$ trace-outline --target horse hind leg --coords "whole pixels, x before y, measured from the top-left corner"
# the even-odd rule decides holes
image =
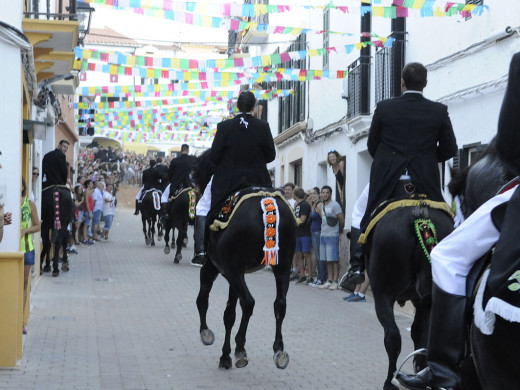
[[[384,344],[388,356],[389,362],[387,377],[385,381],[383,389],[386,390],[397,390],[398,388],[391,383],[393,375],[397,368],[397,362],[401,349],[401,338],[399,330],[396,324],[393,309],[395,301],[391,298],[381,298],[374,292],[375,305],[376,315],[384,330]]]
[[[198,295],[196,301],[197,308],[199,313],[200,323],[200,334],[201,340],[204,345],[212,345],[214,341],[214,335],[207,325],[206,317],[209,304],[209,295],[215,280],[218,275],[218,271],[214,265],[209,261],[203,265],[200,271],[200,286]]]
[[[275,277],[277,293],[274,303],[274,311],[276,322],[276,331],[275,340],[273,344],[273,348],[274,354],[273,359],[277,368],[281,369],[285,369],[289,363],[289,354],[284,350],[284,346],[282,332],[282,326],[286,312],[286,297],[289,286],[290,271],[286,270],[280,271],[278,267],[274,267],[273,272]]]
[[[230,356],[231,350],[231,331],[236,319],[236,306],[238,299],[238,295],[234,291],[230,285],[227,303],[223,318],[225,327],[225,338],[219,363],[219,368],[224,369],[230,369],[232,366],[232,360]],[[245,367],[248,363],[245,351],[237,356],[237,352],[235,352],[237,368]]]
[[[178,233],[176,243],[176,253],[174,261],[174,263],[179,263],[182,258],[182,252],[183,242],[185,234],[186,233],[181,230],[183,229],[177,229]]]
[[[423,305],[419,299],[414,299],[412,302],[415,308],[415,314],[413,322],[411,328],[411,337],[414,343],[414,348],[416,351],[422,348],[427,348],[427,339],[429,324],[429,311],[426,310]],[[419,354],[414,357],[414,369],[417,373],[427,366],[425,355]]]
[[[62,271],[67,272],[69,271],[69,264],[68,260],[67,247],[69,240],[69,233],[66,229],[64,234],[61,243],[63,253],[62,268],[61,266]]]
[[[50,252],[52,243],[49,237],[50,229],[48,225],[44,223],[42,226],[42,231],[41,235],[43,243],[43,247],[40,256],[40,270],[44,272],[51,272],[50,261]],[[44,265],[45,262],[45,267]]]
[[[242,311],[242,316],[239,328],[235,338],[236,347],[235,348],[235,355],[236,359],[235,366],[238,368],[245,367],[248,363],[246,351],[245,350],[246,336],[249,320],[252,315],[255,304],[255,301],[245,283],[244,274],[238,274],[230,271],[226,277],[230,285],[230,287],[239,298]]]

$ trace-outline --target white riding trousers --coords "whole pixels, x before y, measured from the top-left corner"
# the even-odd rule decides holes
[[[168,199],[170,194],[170,184],[168,184],[166,188],[162,194],[161,197],[161,203],[168,203]]]
[[[136,200],[140,200],[142,192],[144,188],[144,184],[140,189],[136,196]]]
[[[361,221],[366,211],[367,205],[368,200],[369,188],[370,183],[368,183],[364,189],[360,196],[357,200],[354,206],[352,214],[351,227],[355,228],[360,229]]]
[[[475,262],[490,250],[499,239],[499,232],[495,227],[491,218],[491,211],[497,206],[509,200],[517,187],[498,195],[486,202],[448,236],[443,239],[431,252],[433,280],[440,288],[448,293],[462,296],[466,295],[466,278]]]
[[[197,204],[196,209],[196,215],[199,216],[207,216],[211,206],[211,185],[212,187],[213,174],[211,178],[207,185],[201,198]]]

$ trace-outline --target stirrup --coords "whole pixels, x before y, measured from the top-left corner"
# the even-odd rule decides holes
[[[391,383],[395,386],[399,387],[402,386],[398,380],[397,379],[397,375],[408,360],[416,355],[422,355],[426,356],[427,352],[427,348],[422,348],[415,351],[414,351],[407,356],[398,368],[394,373]]]

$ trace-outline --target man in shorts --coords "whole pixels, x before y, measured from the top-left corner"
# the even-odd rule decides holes
[[[332,187],[325,185],[321,191],[321,198],[323,202],[318,208],[318,212],[322,219],[322,226],[320,240],[320,259],[327,261],[327,272],[329,280],[318,288],[322,289],[338,290],[339,260],[339,234],[343,231],[344,225],[344,216],[340,204],[331,198],[332,192]]]

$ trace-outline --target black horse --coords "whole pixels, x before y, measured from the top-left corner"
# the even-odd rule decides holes
[[[453,197],[457,196],[461,197],[462,209],[465,218],[469,217],[475,210],[488,200],[495,196],[500,188],[515,177],[516,175],[507,168],[498,156],[496,145],[496,140],[494,137],[482,154],[476,161],[459,173],[455,170],[451,169],[451,180],[448,186],[449,191]]]
[[[228,369],[232,366],[230,337],[236,316],[236,303],[240,301],[242,316],[239,329],[235,338],[235,364],[237,368],[245,367],[248,363],[245,347],[247,327],[254,308],[255,300],[251,295],[245,282],[244,274],[264,268],[264,248],[266,244],[263,206],[261,202],[270,202],[263,196],[255,196],[244,200],[235,212],[227,227],[223,230],[209,232],[207,243],[207,251],[208,259],[202,267],[200,273],[200,290],[196,301],[200,319],[200,335],[203,345],[211,345],[214,341],[214,334],[208,327],[206,320],[209,296],[213,283],[220,272],[229,283],[229,289],[227,305],[224,313],[225,339],[219,364],[219,368]],[[276,322],[275,340],[273,345],[275,365],[283,370],[289,364],[289,356],[284,350],[282,334],[282,325],[286,312],[286,296],[288,291],[291,265],[295,247],[295,218],[291,208],[283,198],[273,195],[270,206],[278,211],[275,219],[278,224],[278,263],[271,267],[276,281],[276,298],[274,302],[274,311]],[[207,163],[207,153],[199,158],[195,173],[195,181],[203,191],[207,184],[211,173]]]
[[[72,200],[70,190],[64,186],[51,186],[42,190],[42,214],[41,235],[43,243],[43,248],[40,257],[40,267],[45,272],[51,272],[50,259],[50,254],[51,246],[53,246],[53,260],[52,276],[59,276],[59,251],[61,247],[63,253],[62,266],[62,270],[65,272],[69,271],[69,265],[67,255],[68,234],[67,227],[70,223],[72,218]],[[43,265],[45,259],[45,267]]]
[[[171,196],[172,200],[168,202],[168,220],[164,226],[165,232],[165,243],[164,254],[170,254],[169,238],[170,230],[172,231],[172,246],[176,248],[176,253],[174,259],[174,263],[179,263],[182,258],[182,249],[184,240],[187,238],[187,231],[189,222],[195,218],[195,206],[198,199],[198,193],[191,187],[183,190],[176,196]],[[176,244],[174,243],[175,229],[177,229],[178,234]]]
[[[411,330],[411,336],[416,349],[426,348],[431,304],[432,278],[431,266],[418,239],[415,222],[419,218],[427,218],[433,221],[438,242],[453,230],[453,221],[449,214],[445,211],[422,204],[401,207],[390,210],[380,219],[369,234],[366,246],[367,269],[374,297],[376,314],[379,321],[384,329],[384,343],[389,362],[387,376],[383,386],[384,390],[397,389],[391,382],[396,368],[397,360],[401,350],[401,336],[395,320],[394,311],[394,306],[396,302],[402,305],[408,300],[412,302],[416,311]],[[416,369],[423,369],[426,365],[425,356],[417,356],[415,363]]]
[[[157,223],[158,239],[161,242],[163,233],[162,230],[162,226],[158,217],[161,210],[157,210],[154,204],[154,198],[153,192],[156,190],[151,190],[146,192],[146,193],[142,200],[141,207],[141,215],[143,228],[143,232],[145,237],[145,241],[146,245],[155,246],[155,226]],[[160,205],[160,198],[161,194],[160,191],[157,191],[158,199]]]
[[[471,311],[469,318],[470,329],[469,334],[470,350],[480,382],[480,384],[484,390],[507,390],[518,389],[520,367],[514,352],[520,349],[520,323],[507,321],[496,315],[494,332],[490,335],[484,335],[474,323]],[[495,139],[493,139],[479,159],[459,174],[452,172],[452,179],[449,188],[453,196],[459,196],[462,200],[462,210],[466,218],[485,202],[497,194],[499,190],[514,178],[515,174],[511,172],[498,156]],[[491,256],[491,252],[478,262],[475,267],[483,268],[484,263],[489,263]],[[472,270],[472,274],[478,275],[479,268]],[[467,375],[463,375],[462,379],[464,384]]]

